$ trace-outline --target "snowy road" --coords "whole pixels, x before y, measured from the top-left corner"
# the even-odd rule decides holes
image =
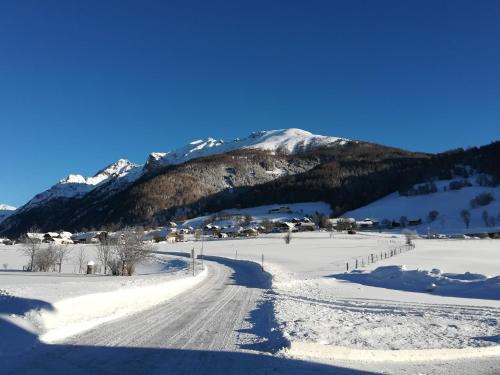
[[[15,374],[152,374],[167,373],[171,374],[264,373],[348,373],[363,374],[367,372],[342,369],[327,365],[315,364],[273,356],[269,353],[278,349],[283,343],[278,334],[274,335],[272,330],[273,318],[271,305],[267,298],[271,281],[267,273],[262,273],[256,263],[228,261],[221,258],[212,258],[217,262],[206,262],[209,269],[209,276],[202,284],[155,308],[106,324],[56,345],[39,345],[28,354],[16,361],[12,361],[2,369],[2,373]]]

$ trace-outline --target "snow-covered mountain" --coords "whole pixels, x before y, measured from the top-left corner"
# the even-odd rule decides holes
[[[242,149],[257,149],[277,153],[295,154],[310,151],[328,146],[343,145],[349,141],[347,139],[313,134],[304,130],[291,128],[287,129],[263,131],[251,133],[248,137],[227,142],[210,138],[203,140],[196,140],[181,148],[168,152],[159,152],[151,153],[144,165],[137,165],[125,159],[121,159],[101,170],[91,177],[87,177],[77,174],[71,174],[64,178],[47,190],[38,194],[19,210],[20,211],[48,202],[52,199],[61,197],[68,198],[81,197],[98,188],[104,187],[109,190],[116,190],[124,187],[136,180],[148,171],[162,165],[181,164],[194,158],[219,154]]]
[[[85,177],[81,175],[71,174],[64,178],[47,190],[38,194],[24,206],[19,210],[24,210],[30,207],[38,205],[48,201],[54,198],[61,197],[70,198],[83,196],[96,188],[110,182],[110,188],[117,188],[125,185],[137,179],[142,173],[142,166],[136,165],[125,159],[119,159],[118,161],[97,172],[93,177]]]
[[[0,204],[0,222],[1,222],[5,219],[12,214],[13,214],[16,209],[15,207],[5,204]]]
[[[194,158],[207,156],[245,149],[256,149],[276,153],[295,154],[310,151],[324,147],[336,145],[342,145],[348,142],[347,139],[336,137],[316,135],[304,130],[294,128],[286,129],[263,131],[251,133],[248,137],[240,139],[240,138],[227,142],[210,138],[203,140],[196,140],[183,147],[167,153],[155,153],[150,155],[150,160],[156,163],[167,164],[179,164]]]

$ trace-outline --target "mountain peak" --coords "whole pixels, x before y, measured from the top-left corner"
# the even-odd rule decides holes
[[[208,156],[232,151],[240,149],[258,149],[274,153],[278,152],[283,153],[292,154],[309,151],[326,146],[345,144],[348,140],[343,138],[316,135],[304,130],[295,128],[289,128],[287,129],[271,130],[259,131],[250,133],[246,138],[237,138],[232,141],[227,142],[210,137],[205,140],[194,140],[183,147],[166,153],[160,158],[156,157],[154,161],[158,164],[179,164],[194,158]],[[158,152],[154,155],[158,156]]]
[[[0,204],[0,210],[5,211],[12,211],[16,210],[16,207],[11,206],[6,204]]]

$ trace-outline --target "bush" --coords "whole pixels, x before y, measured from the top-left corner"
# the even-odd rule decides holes
[[[488,192],[484,192],[484,193],[479,194],[474,198],[470,201],[470,207],[472,208],[476,208],[481,206],[485,206],[489,204],[493,201],[495,200],[493,194]]]
[[[430,211],[428,215],[429,221],[430,222],[434,222],[437,218],[439,216],[439,212],[437,210],[434,210]]]

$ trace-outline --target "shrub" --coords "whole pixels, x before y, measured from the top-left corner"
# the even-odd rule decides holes
[[[484,192],[479,194],[470,201],[470,207],[472,208],[476,208],[481,206],[485,206],[489,204],[493,201],[495,200],[495,199],[492,193],[488,192]]]
[[[434,222],[437,218],[439,216],[439,212],[436,210],[431,210],[428,215],[429,221],[430,222]]]

